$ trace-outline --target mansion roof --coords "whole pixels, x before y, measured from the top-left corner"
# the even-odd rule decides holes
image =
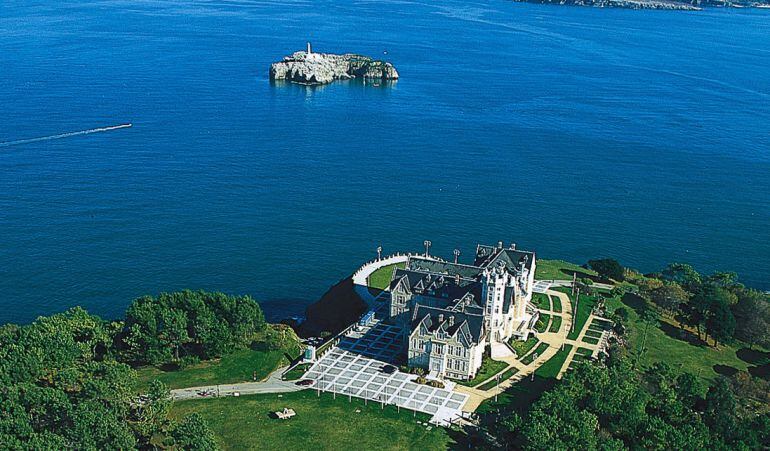
[[[467,335],[472,343],[478,343],[482,341],[484,336],[484,319],[482,315],[468,312],[460,312],[444,309],[426,306],[418,304],[415,308],[412,317],[411,330],[424,326],[426,330],[432,334],[442,332],[451,337],[459,333],[463,333]]]

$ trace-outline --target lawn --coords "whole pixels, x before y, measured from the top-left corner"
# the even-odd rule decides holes
[[[224,356],[220,359],[200,362],[180,370],[166,371],[156,367],[145,367],[137,369],[140,385],[145,386],[154,379],[159,379],[172,389],[198,386],[251,381],[255,371],[258,380],[264,379],[274,370],[282,364],[288,364],[289,362],[284,355],[285,350],[268,351],[248,350],[238,350]]]
[[[745,346],[739,343],[731,345],[721,345],[717,348],[700,343],[690,332],[682,333],[678,326],[671,319],[663,318],[659,326],[651,326],[648,330],[646,344],[647,350],[641,355],[640,364],[644,367],[648,367],[656,362],[665,362],[675,368],[698,375],[709,381],[717,377],[715,366],[728,366],[743,371],[747,369],[749,365],[737,356],[736,352]],[[639,299],[628,295],[622,301],[615,298],[608,298],[606,302],[608,310],[612,311],[621,306],[625,306],[629,313],[629,318],[625,323],[628,329],[629,350],[634,353],[638,353],[644,331],[645,325],[638,317]]]
[[[574,327],[573,331],[568,334],[567,339],[576,340],[580,332],[584,326],[597,302],[596,297],[588,296],[581,294],[578,301],[577,312],[575,309],[575,301],[574,297],[570,296],[573,310],[573,323]]]
[[[415,419],[413,412],[405,409],[399,411],[393,406],[385,406],[383,411],[380,404],[371,401],[366,406],[363,400],[354,397],[350,403],[347,397],[338,395],[335,400],[329,393],[322,393],[320,397],[312,389],[280,395],[273,394],[218,398],[178,402],[173,405],[172,416],[176,418],[195,412],[203,416],[216,435],[221,447],[226,450],[308,450],[411,449],[444,450],[450,447],[453,443],[445,429],[434,427],[428,428],[416,421],[427,422],[430,416],[418,413]],[[285,407],[294,409],[297,415],[289,420],[277,420],[269,414]]]
[[[402,262],[389,265],[382,267],[374,271],[368,278],[368,283],[369,287],[378,289],[383,290],[388,287],[391,281],[392,276],[394,268],[404,268],[406,264]]]
[[[561,313],[562,312],[561,299],[557,296],[550,296],[552,304],[553,304],[553,311],[557,313]]]
[[[293,368],[284,374],[282,378],[283,380],[292,381],[300,379],[308,370],[311,365],[306,363],[297,365]]]
[[[547,330],[550,318],[550,315],[541,313],[535,325],[535,329],[539,332],[542,333],[546,331]]]
[[[493,379],[478,387],[477,388],[484,391],[489,390],[495,387],[499,382],[503,382],[517,373],[518,369],[512,366],[500,375],[499,379]]]
[[[572,348],[572,345],[565,345],[564,349],[560,350],[552,357],[535,371],[536,375],[546,378],[555,378],[558,374],[569,354]]]
[[[510,343],[512,347],[516,352],[517,356],[521,357],[526,355],[539,341],[536,337],[529,337],[526,341],[514,340]]]
[[[546,343],[540,343],[534,351],[526,355],[521,361],[525,365],[532,363],[535,359],[535,355],[540,355],[550,346]]]
[[[137,369],[140,387],[146,387],[151,380],[158,379],[165,383],[170,389],[251,381],[256,374],[256,380],[262,380],[280,366],[289,364],[291,359],[298,357],[302,351],[297,336],[290,330],[281,332],[281,329],[270,329],[270,333],[282,334],[282,338],[276,342],[281,343],[282,349],[267,350],[264,342],[255,342],[252,349],[244,349],[236,350],[217,359],[204,361],[188,366],[182,369],[167,370],[151,366],[143,367]]]
[[[558,332],[562,322],[562,318],[560,316],[556,316],[554,315],[552,319],[550,327],[548,331],[554,333]]]
[[[573,277],[573,273],[578,272],[578,278],[585,277],[586,275],[597,276],[596,272],[592,270],[584,268],[578,265],[560,260],[548,260],[538,259],[536,265],[535,278],[538,280],[571,280]]]
[[[467,381],[460,380],[456,381],[458,384],[472,387],[484,382],[488,379],[504,369],[507,365],[507,363],[494,360],[487,356],[485,356],[482,361],[482,365],[474,378]]]
[[[532,296],[532,303],[538,308],[544,310],[551,310],[550,303],[547,295],[540,293],[534,293]]]

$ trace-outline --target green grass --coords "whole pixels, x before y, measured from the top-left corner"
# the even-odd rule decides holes
[[[522,357],[526,355],[539,341],[536,337],[529,337],[526,341],[514,340],[510,342],[511,346],[516,352],[517,356]]]
[[[535,359],[535,354],[540,355],[550,346],[546,343],[540,343],[534,351],[526,355],[521,361],[525,365],[532,363]]]
[[[300,379],[307,371],[311,365],[309,364],[299,364],[284,374],[282,378],[283,380],[292,381]]]
[[[434,427],[429,431],[416,421],[427,422],[430,416],[418,413],[415,419],[411,411],[386,405],[383,411],[379,403],[371,402],[364,406],[363,400],[354,398],[349,402],[348,397],[338,395],[334,400],[331,394],[323,393],[318,398],[314,390],[305,390],[300,392],[206,399],[178,402],[173,405],[172,416],[176,418],[195,412],[201,414],[214,432],[221,447],[226,450],[258,449],[263,450],[306,450],[411,449],[444,450],[450,447],[453,443],[445,429]],[[288,420],[273,419],[270,413],[285,407],[294,409],[298,415]]]
[[[368,283],[369,287],[376,288],[382,290],[388,287],[391,281],[392,276],[394,268],[404,268],[406,264],[402,262],[382,267],[376,270],[370,275],[368,279]]]
[[[269,340],[281,343],[282,349],[266,350],[264,341],[255,341],[253,349],[242,349],[236,350],[217,359],[204,361],[179,369],[167,370],[152,366],[143,367],[137,369],[140,390],[147,386],[153,379],[158,379],[165,383],[170,389],[252,381],[255,374],[257,380],[262,380],[280,366],[289,364],[291,360],[299,356],[302,351],[302,347],[293,331],[285,329],[280,326],[271,326],[259,340]]]
[[[499,377],[499,382],[502,382],[508,379],[517,373],[518,369],[514,367],[511,367],[501,374],[500,379]],[[478,387],[477,388],[484,391],[489,390],[495,387],[498,383],[498,379],[493,379]]]
[[[484,382],[505,368],[508,365],[504,362],[494,360],[489,357],[485,356],[482,361],[482,365],[474,378],[466,381],[460,380],[456,381],[458,384],[472,387],[476,385]]]
[[[159,379],[171,389],[180,388],[251,381],[255,371],[258,380],[263,379],[281,365],[289,362],[284,355],[285,350],[261,351],[248,349],[235,351],[217,360],[204,361],[179,370],[165,371],[156,367],[145,367],[137,369],[139,381],[142,387],[147,386],[153,379]]]
[[[592,350],[588,348],[578,347],[576,350],[576,355],[591,356],[593,352]]]
[[[550,303],[547,295],[540,293],[534,293],[532,296],[532,302],[537,308],[545,310],[551,310]]]
[[[559,316],[555,316],[554,314],[549,330],[547,331],[554,333],[558,332],[562,322],[562,318]]]
[[[567,358],[569,353],[572,349],[572,345],[565,345],[564,349],[560,350],[552,357],[535,371],[536,375],[546,378],[555,378],[558,374]]]
[[[547,330],[550,319],[550,315],[541,313],[536,323],[535,328],[538,332],[542,333],[546,331]]]
[[[548,260],[538,259],[536,265],[535,278],[538,280],[570,280],[573,278],[572,274],[577,271],[578,275],[578,278],[588,275],[597,276],[596,272],[592,270],[583,268],[578,265],[560,260]]]
[[[601,339],[588,336],[585,336],[581,341],[585,343],[591,344],[595,345],[599,343],[600,340]]]
[[[584,326],[590,314],[597,302],[596,297],[591,297],[581,294],[577,308],[577,312],[575,309],[575,301],[574,297],[570,296],[573,309],[573,323],[574,327],[573,331],[568,334],[567,339],[576,340],[580,332]]]
[[[562,311],[561,299],[557,296],[550,296],[553,306],[553,311],[557,313],[561,313]]]
[[[714,365],[725,365],[745,372],[750,365],[737,357],[736,352],[746,346],[740,343],[729,345],[721,345],[717,348],[699,343],[695,340],[689,341],[678,336],[679,331],[678,325],[669,319],[663,317],[661,326],[651,326],[648,330],[646,345],[647,350],[641,355],[640,362],[641,367],[648,367],[656,362],[665,362],[678,370],[689,372],[710,381],[716,378],[717,374],[714,370]],[[625,306],[629,313],[629,318],[626,322],[629,345],[629,351],[636,354],[639,350],[644,332],[644,323],[640,321],[638,312],[634,307],[615,298],[610,298],[605,302],[610,312],[621,306]],[[627,296],[629,303],[634,297]]]
[[[601,338],[602,332],[590,329],[587,329],[584,336],[588,337],[597,338],[597,339]]]

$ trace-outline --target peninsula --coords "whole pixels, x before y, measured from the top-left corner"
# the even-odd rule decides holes
[[[378,80],[395,80],[399,78],[399,74],[391,63],[356,54],[342,54],[314,53],[309,42],[306,51],[298,51],[289,56],[284,57],[282,61],[273,63],[270,68],[270,80],[286,80],[292,82],[306,84],[326,84],[335,80],[359,78]]]

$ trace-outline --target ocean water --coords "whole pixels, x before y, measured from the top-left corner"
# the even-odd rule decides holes
[[[434,253],[449,257],[456,246],[468,257],[478,242],[512,241],[545,257],[582,261],[608,255],[646,272],[672,261],[689,261],[702,271],[735,270],[746,284],[770,290],[770,11],[725,9],[690,12],[610,10],[521,4],[508,1],[367,1],[3,0],[0,10],[0,143],[131,122],[131,128],[0,147],[0,321],[25,322],[78,304],[105,317],[119,317],[133,297],[186,287],[249,294],[260,300],[272,320],[297,313],[383,246],[384,252],[421,249],[424,238],[432,240]],[[363,53],[392,60],[403,78],[391,87],[342,82],[318,88],[268,83],[269,63],[305,46],[309,39],[317,51]]]

